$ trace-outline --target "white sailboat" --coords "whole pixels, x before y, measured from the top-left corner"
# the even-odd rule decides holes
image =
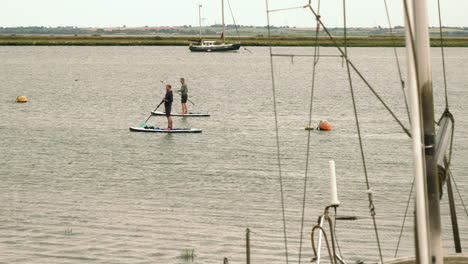
[[[218,43],[212,40],[203,40],[201,37],[201,5],[199,5],[199,12],[200,34],[200,40],[194,41],[196,43],[192,43],[189,48],[191,52],[217,52],[232,51],[236,51],[240,49],[241,45],[240,43],[230,44],[231,43],[226,43],[225,38],[225,31],[224,8],[224,0],[221,0],[222,10],[222,32],[221,37],[222,43]]]

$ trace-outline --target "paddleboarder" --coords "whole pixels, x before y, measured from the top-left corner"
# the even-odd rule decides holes
[[[170,84],[167,84],[166,87],[166,94],[164,100],[163,98],[165,108],[165,112],[168,122],[168,126],[167,130],[172,130],[172,122],[171,111],[173,99],[173,95],[172,88]]]
[[[180,90],[176,91],[179,92],[181,95],[181,100],[182,110],[182,114],[188,114],[187,106],[188,96],[188,88],[184,78],[180,78],[180,82],[182,85],[180,89]]]

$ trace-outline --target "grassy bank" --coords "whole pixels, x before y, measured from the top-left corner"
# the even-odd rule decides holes
[[[46,36],[42,35],[28,36],[8,35],[10,36],[0,36],[0,45],[7,46],[103,46],[186,46],[190,43],[189,39],[196,39],[196,37],[182,37],[136,36]],[[270,40],[265,37],[242,37],[240,41],[244,46],[267,46],[271,44],[273,46],[313,46],[315,42],[313,37],[274,37]],[[396,46],[400,47],[404,46],[404,38],[400,37],[395,39],[390,37],[380,36],[370,37],[352,37],[348,39],[348,45],[352,47],[389,47]],[[444,38],[444,46],[451,47],[468,47],[468,38]],[[319,40],[320,46],[334,46],[334,43],[328,38],[322,36]],[[431,39],[431,45],[435,47],[440,45],[440,40],[436,38]],[[339,45],[342,45],[343,39],[337,36],[336,40]],[[227,39],[228,42],[237,42],[238,38]]]

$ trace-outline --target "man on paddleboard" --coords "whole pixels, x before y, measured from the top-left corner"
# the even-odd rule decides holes
[[[180,78],[180,81],[182,85],[180,89],[180,90],[176,91],[180,93],[181,97],[182,110],[182,114],[188,114],[187,106],[188,94],[188,90],[187,85],[184,78]]]
[[[165,112],[168,122],[168,130],[172,130],[172,122],[171,111],[173,99],[173,95],[172,88],[170,84],[167,84],[166,87],[166,94],[164,100],[163,98],[165,108]]]

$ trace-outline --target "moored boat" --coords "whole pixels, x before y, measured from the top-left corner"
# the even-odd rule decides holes
[[[201,33],[201,5],[199,5],[199,17],[200,29],[199,40],[193,40],[189,47],[190,51],[195,52],[217,52],[236,51],[240,49],[241,45],[240,43],[226,43],[225,34],[224,8],[224,0],[221,1],[222,7],[222,32],[221,37],[222,43],[218,43],[212,40],[202,40]]]
[[[240,43],[234,44],[225,44],[227,43],[216,44],[216,41],[208,41],[202,40],[199,45],[194,44],[190,45],[189,49],[193,52],[219,52],[232,51],[236,51],[240,49],[241,45]]]

